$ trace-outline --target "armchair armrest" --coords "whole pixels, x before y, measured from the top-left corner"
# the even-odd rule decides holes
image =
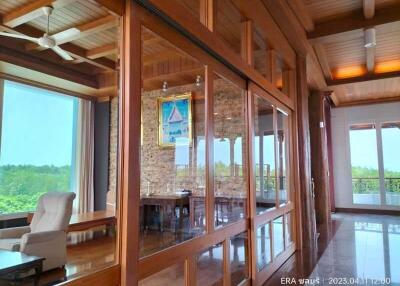
[[[31,230],[29,226],[24,226],[22,227],[8,228],[4,229],[0,229],[0,239],[11,238],[20,238],[25,234],[29,233]]]
[[[45,231],[43,232],[27,233],[22,236],[21,239],[21,245],[33,244],[42,243],[46,243],[62,238],[66,237],[66,235],[65,231]]]

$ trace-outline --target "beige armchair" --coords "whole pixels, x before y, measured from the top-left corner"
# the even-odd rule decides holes
[[[43,264],[43,271],[59,267],[63,267],[67,261],[66,249],[67,237],[66,231],[72,214],[72,207],[75,194],[70,192],[50,192],[40,196],[38,205],[30,226],[12,228],[4,229],[0,229],[0,248],[16,251],[20,251],[29,255],[34,255],[46,258]]]

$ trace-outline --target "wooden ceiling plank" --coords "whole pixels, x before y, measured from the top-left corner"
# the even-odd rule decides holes
[[[9,27],[13,28],[33,20],[39,17],[44,15],[43,10],[42,12],[42,7],[47,6],[52,6],[58,8],[60,8],[79,0],[56,0],[58,1],[50,0],[36,0],[36,1],[28,3],[13,10],[3,16],[3,24]]]
[[[314,28],[314,23],[311,17],[303,0],[286,0],[288,5],[289,5],[293,12],[297,17],[299,21],[302,25],[306,31],[312,31],[315,27]]]
[[[112,54],[116,54],[118,51],[118,47],[117,43],[111,43],[89,50],[87,50],[86,55],[87,58],[91,59],[95,59],[107,56]]]
[[[375,11],[375,0],[363,0],[363,11],[365,19],[372,19],[374,17]]]
[[[60,32],[51,36],[56,40],[58,46],[59,45],[73,41],[90,35],[96,33],[115,27],[119,24],[117,20],[113,15],[107,15],[107,16],[82,24],[76,26]],[[28,43],[25,47],[27,51],[35,50],[39,51],[47,49],[34,43]]]
[[[321,43],[316,43],[312,46],[314,46],[315,53],[317,57],[323,73],[325,77],[325,79],[332,79],[332,73],[329,64],[328,59],[324,48]]]
[[[400,5],[394,5],[392,6],[383,8],[376,11],[374,17],[370,19],[365,19],[363,14],[357,14],[331,20],[324,22],[318,24],[313,31],[307,33],[308,39],[313,39],[315,40],[336,35],[348,32],[357,31],[361,31],[366,28],[374,26],[378,26],[392,23],[396,22],[400,22]]]
[[[121,16],[123,16],[124,12],[125,2],[124,0],[91,0],[89,1],[97,3],[105,8],[110,13],[114,15]]]

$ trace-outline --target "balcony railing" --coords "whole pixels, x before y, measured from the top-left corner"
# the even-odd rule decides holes
[[[381,204],[380,191],[380,178],[359,178],[352,178],[353,202],[357,204]],[[386,200],[386,204],[391,205],[400,205],[400,178],[385,178],[384,183]]]

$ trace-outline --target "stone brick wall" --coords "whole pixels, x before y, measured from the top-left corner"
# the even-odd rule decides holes
[[[160,90],[142,93],[142,126],[143,130],[141,155],[142,181],[141,193],[171,194],[180,189],[189,189],[196,195],[204,195],[205,177],[205,140],[204,119],[205,111],[203,87],[199,88],[194,85],[187,85],[168,89],[166,93]],[[193,146],[163,147],[158,146],[158,121],[157,98],[174,94],[179,94],[192,91],[193,102],[192,112],[193,128]],[[233,143],[239,137],[244,137],[245,131],[245,121],[244,116],[245,98],[240,89],[222,79],[217,79],[214,85],[215,104],[214,113],[214,131],[216,139],[227,138]],[[218,195],[235,196],[245,196],[246,183],[241,174],[246,174],[246,153],[245,138],[242,138],[242,166],[230,165],[230,176],[215,176],[215,187]],[[187,159],[184,166],[176,166],[176,161],[185,161],[181,158]],[[233,149],[225,151],[230,155],[233,163]],[[231,149],[235,145],[231,144]]]
[[[110,140],[109,144],[110,148],[109,159],[109,183],[107,195],[107,209],[115,209],[116,204],[117,192],[117,176],[118,154],[118,117],[119,101],[119,97],[113,97],[110,102]]]

